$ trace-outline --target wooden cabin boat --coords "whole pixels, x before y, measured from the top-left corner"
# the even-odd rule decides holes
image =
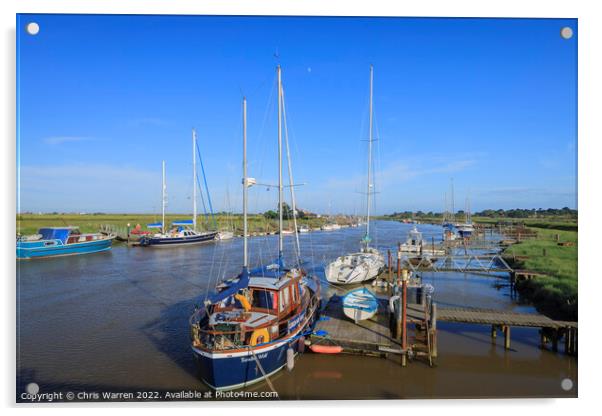
[[[287,349],[291,348],[296,352],[306,330],[312,326],[316,319],[319,306],[319,284],[315,277],[309,277],[300,269],[282,267],[279,263],[265,267],[261,267],[242,274],[209,298],[206,307],[197,311],[191,318],[192,349],[199,364],[201,377],[206,384],[217,390],[239,388],[262,380],[284,367],[287,359]]]
[[[190,319],[191,346],[202,380],[213,389],[219,390],[240,388],[264,380],[288,364],[293,365],[294,355],[304,341],[303,337],[313,326],[317,318],[320,302],[320,286],[318,277],[307,273],[298,265],[294,267],[286,267],[283,260],[284,240],[282,215],[279,219],[278,250],[278,260],[272,264],[248,270],[248,215],[247,210],[248,188],[256,183],[255,179],[247,177],[246,146],[246,99],[243,99],[243,260],[242,271],[239,275],[216,286],[216,292],[206,298],[203,308],[196,310]],[[281,213],[283,205],[283,192],[282,175],[279,175],[278,207]],[[283,105],[280,67],[277,67],[279,108]],[[278,134],[279,148],[283,142],[280,128]],[[282,170],[282,155],[279,151],[279,170]],[[295,212],[294,196],[292,206]]]

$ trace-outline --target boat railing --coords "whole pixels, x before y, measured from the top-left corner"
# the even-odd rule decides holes
[[[287,333],[288,331],[290,322],[299,318],[296,314],[284,320],[273,321],[254,327],[245,327],[242,325],[238,325],[236,330],[228,330],[202,329],[200,324],[203,320],[208,319],[207,313],[205,308],[196,310],[190,318],[191,330],[191,338],[194,347],[202,348],[217,349],[221,351],[233,349],[238,349],[249,346],[249,342],[253,334],[258,331],[267,330],[271,341],[275,339],[269,329],[276,325],[278,333],[276,337],[280,337],[281,328],[286,328]],[[316,298],[310,296],[308,300],[304,302],[301,308],[304,308],[310,312],[302,320],[310,319],[316,311],[319,304]],[[240,323],[233,320],[233,324]],[[254,311],[254,307],[250,311]]]

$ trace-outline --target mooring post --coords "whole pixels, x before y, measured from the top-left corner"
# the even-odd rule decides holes
[[[405,366],[406,362],[407,338],[407,290],[408,272],[406,268],[402,272],[402,350],[405,352],[402,356],[402,365]]]
[[[398,310],[396,325],[396,336],[401,342],[402,338],[402,305],[402,301],[400,298],[400,306]],[[396,284],[397,288],[401,277],[401,253],[399,250],[397,253],[397,269]]]
[[[129,246],[130,240],[130,223],[127,223],[127,243]]]
[[[494,343],[497,336],[497,330],[496,325],[492,325],[491,328],[491,338]]]
[[[394,288],[393,284],[392,265],[392,259],[391,250],[389,249],[387,250],[388,258],[388,273],[389,293],[390,297],[391,296],[395,293],[393,293]]]
[[[432,348],[432,354],[433,358],[436,358],[438,353],[437,350],[437,307],[436,303],[432,303],[431,306],[431,316]]]
[[[510,348],[510,326],[507,326],[507,325],[503,327],[504,335],[504,345],[506,350],[509,350]]]

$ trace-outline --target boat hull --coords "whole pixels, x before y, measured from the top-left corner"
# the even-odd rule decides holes
[[[348,256],[343,256],[328,265],[325,269],[325,273],[327,281],[334,284],[357,284],[371,280],[377,277],[382,271],[385,265],[384,259],[380,255],[376,255],[369,261],[362,261],[357,264],[349,264],[349,257],[360,255],[360,253],[356,253]]]
[[[208,242],[216,240],[217,232],[208,233],[199,235],[182,237],[143,237],[140,241],[140,245],[144,247],[169,247],[186,245],[190,245]]]
[[[69,244],[60,244],[45,246],[43,242],[39,242],[42,244],[33,244],[25,242],[18,244],[17,243],[16,254],[17,259],[23,259],[42,258],[64,256],[87,254],[95,253],[110,250],[112,243],[112,238],[108,238],[98,240]]]
[[[289,340],[284,340],[268,347],[254,350],[255,356],[261,365],[262,372],[251,351],[235,353],[207,353],[193,347],[194,356],[198,366],[201,379],[210,387],[216,390],[230,390],[244,387],[261,381],[265,379],[264,373],[269,376],[277,372],[286,365],[287,357],[286,351],[290,347],[297,352],[302,338],[293,338]]]

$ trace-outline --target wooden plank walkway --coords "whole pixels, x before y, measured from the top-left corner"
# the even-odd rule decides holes
[[[549,328],[555,329],[566,328],[577,328],[577,322],[561,321],[556,321],[546,316],[540,314],[520,313],[500,310],[472,308],[446,308],[438,305],[437,312],[437,321],[475,324],[524,327]],[[417,304],[408,304],[408,318],[412,319],[416,318],[420,318],[424,319],[424,306]]]
[[[341,298],[335,295],[331,297],[321,314],[321,318],[317,323],[313,333],[310,337],[311,344],[332,345],[338,345],[342,347],[344,352],[368,355],[382,355],[390,350],[401,351],[399,345],[392,337],[389,322],[389,315],[386,309],[389,305],[383,300],[379,300],[379,311],[370,319],[356,323],[344,315]],[[315,334],[325,332],[323,337]]]

